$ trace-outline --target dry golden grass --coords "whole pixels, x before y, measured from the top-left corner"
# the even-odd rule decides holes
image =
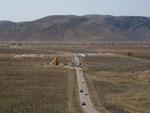
[[[150,48],[150,44],[149,43],[145,44],[147,43],[144,44],[140,43],[142,44],[133,43],[135,44],[130,43],[132,44],[128,43],[124,43],[118,44],[120,43],[116,44],[115,43],[113,44],[102,44],[98,45],[98,44],[93,45],[93,50],[96,52],[108,52],[124,55],[128,55],[128,53],[132,53],[134,57],[142,58],[145,59],[150,60],[150,50],[149,52]]]
[[[15,45],[10,43],[0,45],[0,52],[0,113],[82,113],[79,103],[78,93],[75,72],[70,70],[62,68],[64,67],[47,66],[52,58],[46,57],[41,58],[37,57],[33,58],[15,58],[10,54],[51,54],[54,56],[60,52],[100,52],[109,52],[121,54],[125,55],[129,52],[133,53],[134,56],[146,59],[150,59],[149,44],[122,44],[104,43],[106,44],[98,43],[78,43],[80,44],[72,43],[65,44],[61,43],[24,43]],[[85,67],[86,79],[87,79],[89,88],[94,104],[98,110],[104,113],[150,113],[150,105],[149,101],[150,89],[149,90],[150,83],[149,72],[144,70],[150,70],[150,64],[146,61],[130,59],[126,59],[117,57],[90,57],[82,61],[85,63]],[[64,63],[72,62],[72,56],[68,57],[61,57],[60,61]],[[3,54],[5,55],[3,58]]]
[[[85,65],[86,69],[91,69],[95,71],[105,71],[122,72],[127,71],[125,72],[133,71],[131,72],[138,71],[142,71],[148,69],[150,69],[150,63],[142,59],[137,59],[131,58],[125,57],[127,58],[122,57],[112,56],[93,56],[95,57],[91,56],[93,57],[86,57],[86,58],[83,62]]]
[[[51,50],[47,50],[41,49],[40,50],[32,48],[27,48],[19,47],[15,48],[5,47],[1,47],[0,50],[0,54],[55,54],[55,52]]]
[[[81,110],[78,103],[79,99],[78,96],[75,72],[71,70],[65,69],[63,67],[59,67],[47,66],[47,65],[50,61],[51,58],[46,57],[40,58],[37,57],[33,58],[16,58],[9,56],[0,56],[0,113],[78,113],[76,112],[81,113]],[[68,58],[61,58],[61,61],[66,62],[70,61],[72,59]]]
[[[150,97],[150,76],[149,78],[150,71],[146,71],[150,69],[150,65],[149,63],[144,61],[145,60],[137,60],[118,57],[90,57],[85,59],[84,58],[85,68],[86,78],[88,82],[89,89],[91,94],[91,99],[92,97],[95,106],[98,110],[104,113],[109,113],[107,112],[114,113],[149,113],[150,111],[150,101],[149,103]]]

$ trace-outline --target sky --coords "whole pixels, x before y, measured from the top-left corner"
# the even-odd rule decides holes
[[[55,15],[67,15],[69,14],[74,15],[78,15],[97,14],[105,15],[124,16],[145,16],[150,17],[150,0],[0,0],[0,20],[8,20],[17,22],[22,21],[30,21],[38,19],[46,16]]]

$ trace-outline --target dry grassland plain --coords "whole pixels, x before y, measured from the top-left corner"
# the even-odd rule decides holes
[[[23,54],[52,54],[51,52],[39,51],[27,49],[1,48],[0,51],[0,106],[0,113],[81,113],[80,104],[79,102],[77,86],[75,72],[74,70],[67,69],[62,66],[49,66],[50,60],[51,62],[52,57],[19,57],[15,58],[14,55]],[[65,63],[71,62],[72,58],[61,57],[60,60]]]
[[[87,80],[92,100],[93,100],[94,105],[98,111],[105,113],[149,113],[150,111],[150,75],[150,63],[142,59],[137,59],[121,57],[104,56],[101,56],[97,57],[88,57],[83,60],[83,62],[85,65],[84,69],[85,73],[86,80]]]
[[[56,53],[56,51],[66,52],[77,53],[81,52],[82,53],[86,53],[90,52],[94,53],[107,52],[115,53],[124,55],[128,55],[128,53],[133,53],[131,54],[135,57],[147,59],[149,60],[150,58],[150,43],[113,43],[115,42],[109,43],[88,43],[90,42],[84,43],[49,43],[51,42],[43,43],[21,43],[23,42],[17,43],[8,42],[4,43],[0,43],[0,53],[10,53],[14,52],[19,54],[25,52],[25,51],[28,53],[34,53],[36,52],[37,54],[44,53]],[[17,50],[15,49],[18,48]]]
[[[117,57],[108,57],[104,56],[90,57],[83,59],[83,67],[85,72],[85,76],[88,84],[90,95],[92,99],[94,105],[97,110],[103,113],[150,113],[150,75],[150,63],[146,60],[150,60],[150,44],[133,44],[127,43],[123,44],[109,43],[80,43],[76,44],[72,43],[65,44],[67,43],[0,43],[0,113],[82,113],[78,96],[78,90],[75,72],[74,70],[67,69],[62,66],[57,67],[55,66],[48,66],[48,65],[54,56],[60,56],[60,60],[64,63],[73,62],[73,54],[77,52],[88,53],[88,52],[93,53],[108,52],[125,55],[127,56],[130,52],[135,57],[140,58],[140,59]],[[41,54],[46,56],[40,57],[19,57],[15,58],[14,55],[23,55],[25,54],[30,55],[35,54],[39,55]]]

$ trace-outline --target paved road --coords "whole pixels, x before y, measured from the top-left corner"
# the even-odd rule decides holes
[[[83,109],[85,112],[86,113],[98,113],[93,107],[93,105],[89,96],[87,85],[84,77],[82,68],[77,66],[76,68],[77,78],[78,85],[79,89],[79,94],[81,105]],[[78,56],[76,54],[75,57],[75,61],[77,65],[80,63],[80,60]]]

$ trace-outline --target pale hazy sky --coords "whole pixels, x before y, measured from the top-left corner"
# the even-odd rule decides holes
[[[33,20],[46,16],[55,15],[55,14],[60,15],[58,14],[65,15],[69,14],[78,15],[94,14],[111,15],[116,15],[127,16],[125,15],[132,16],[146,16],[150,17],[150,0],[0,0],[0,20],[22,21],[26,21]]]

